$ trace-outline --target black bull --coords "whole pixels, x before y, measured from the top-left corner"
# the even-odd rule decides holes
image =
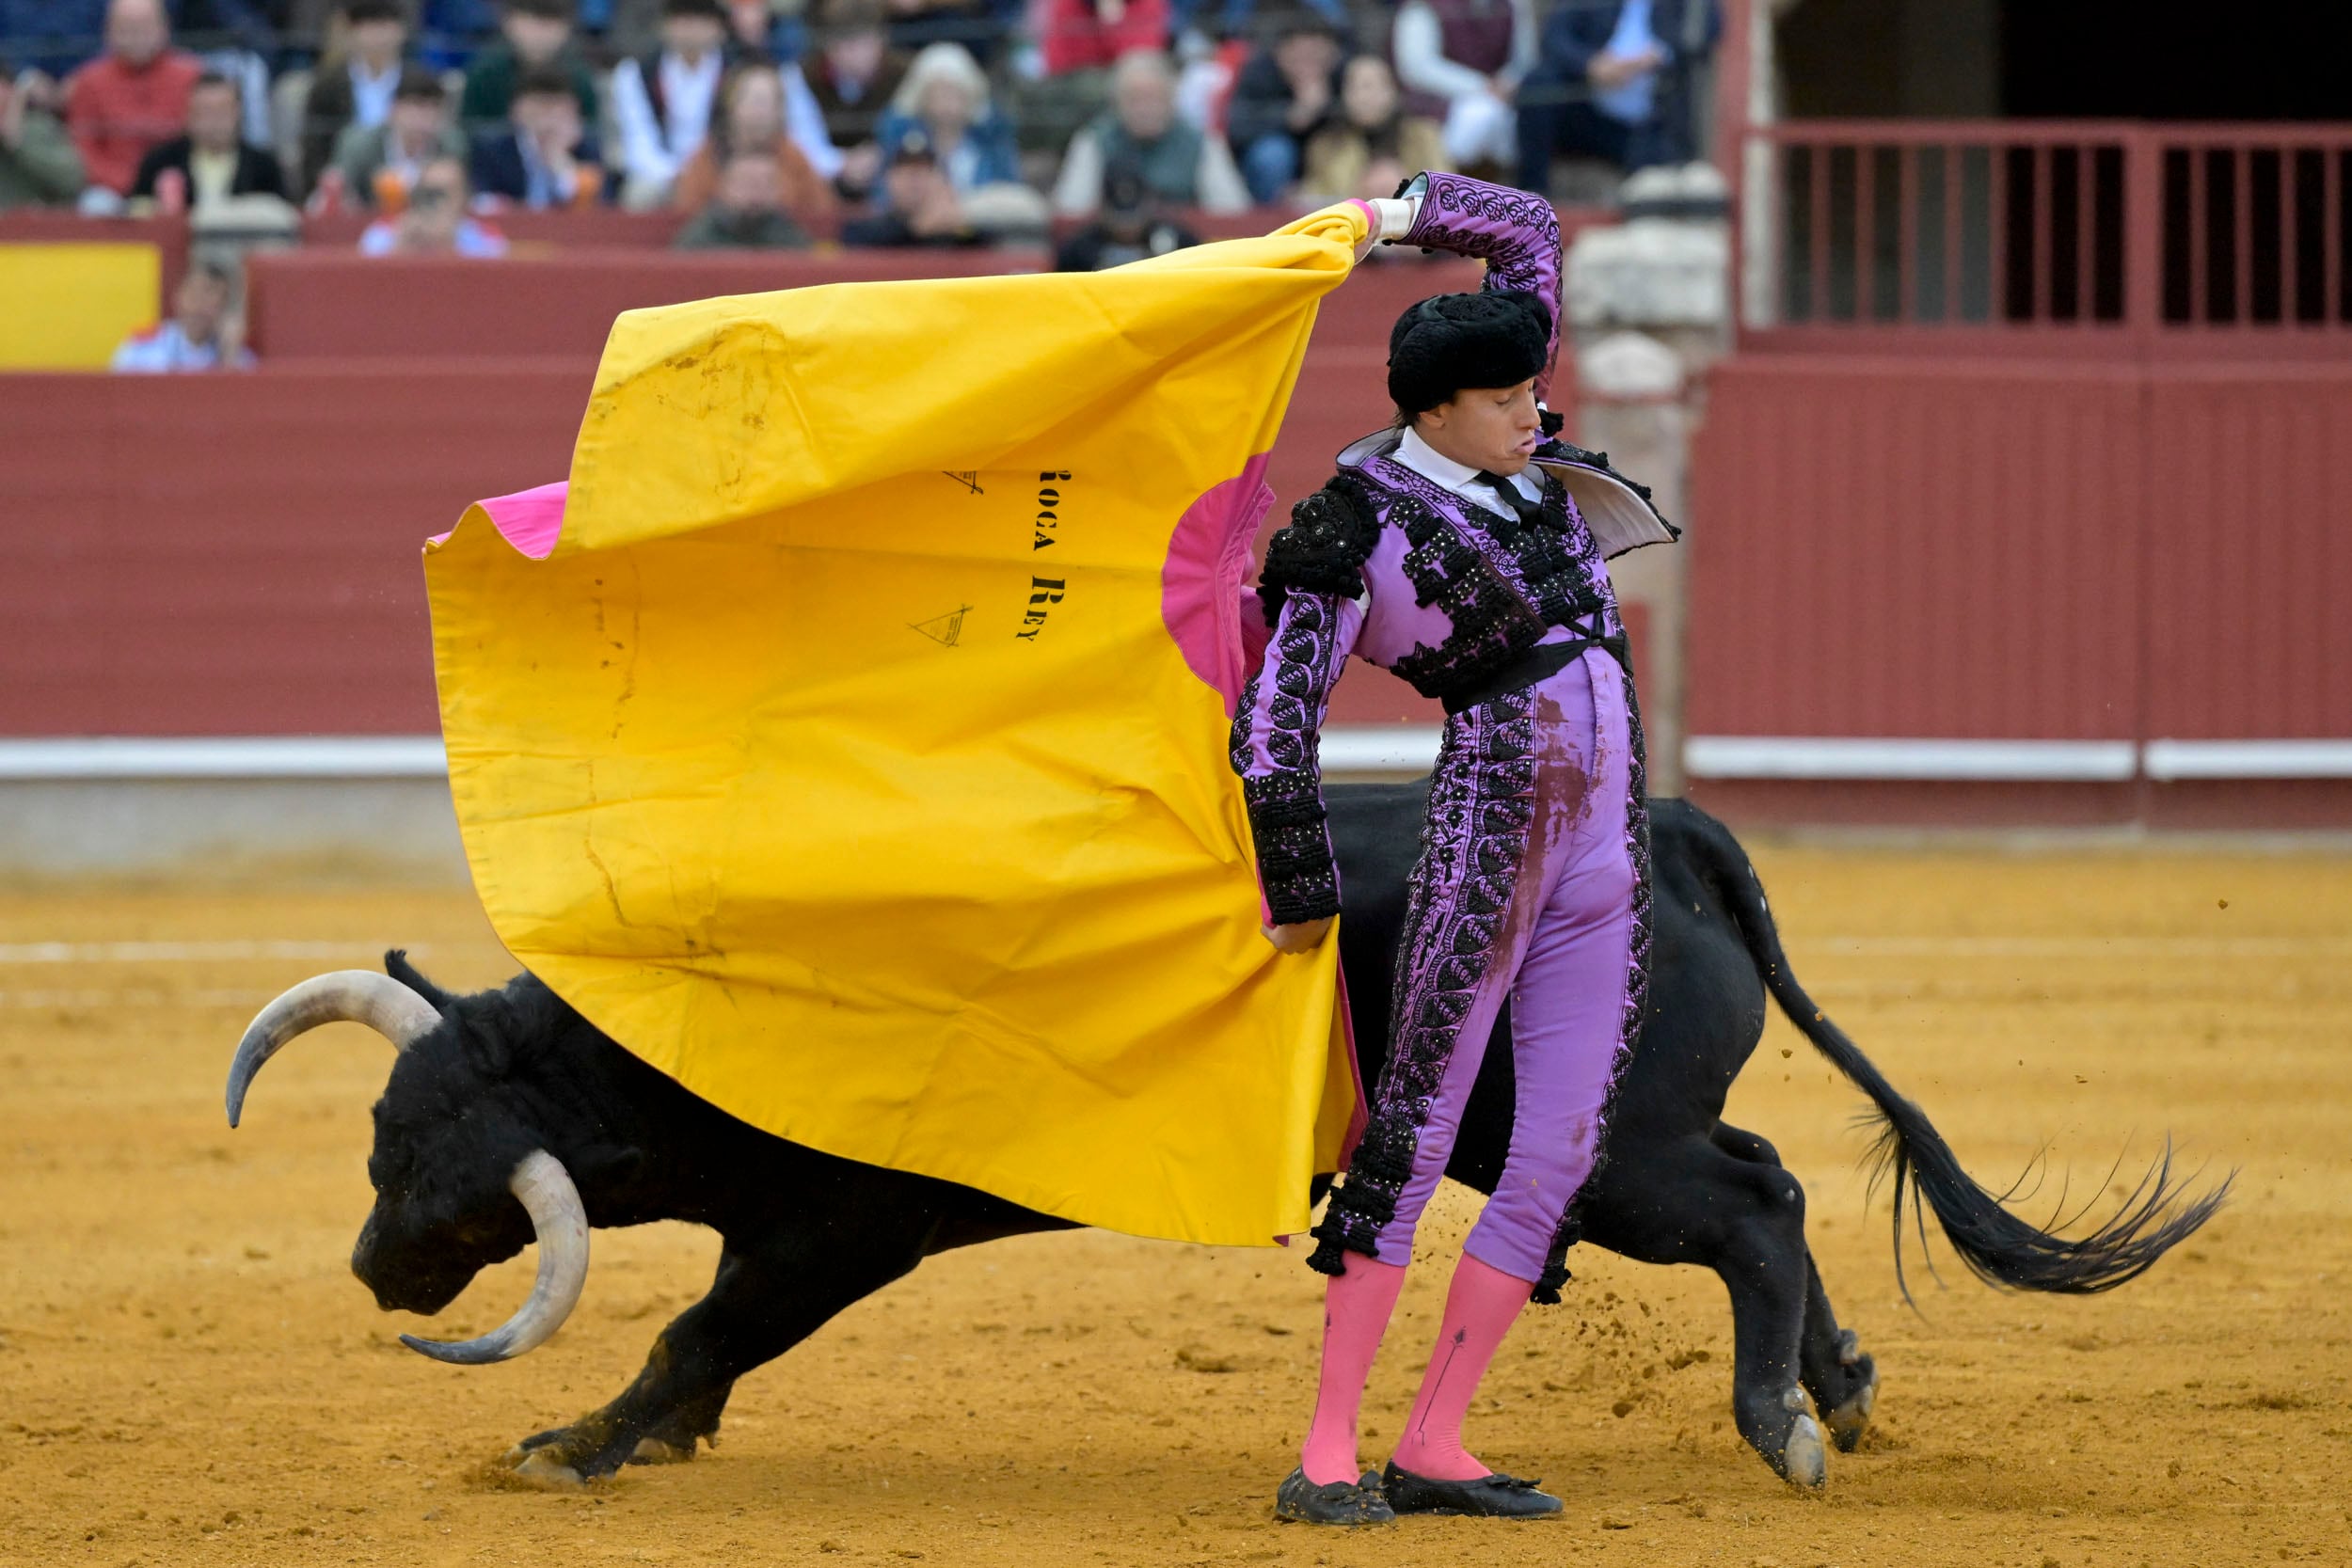
[[[608,1475],[628,1461],[684,1458],[715,1433],[735,1380],[793,1347],[839,1311],[946,1249],[1066,1224],[966,1187],[834,1158],[755,1130],[699,1100],[612,1042],[527,974],[496,991],[458,997],[434,988],[395,951],[386,964],[416,1016],[379,1103],[370,1172],[378,1198],[354,1251],[354,1270],[387,1309],[438,1312],[485,1266],[516,1254],[534,1233],[506,1181],[535,1148],[568,1168],[593,1226],[684,1219],[718,1229],[723,1251],[710,1291],[662,1331],[644,1370],[616,1399],[570,1425],[526,1440],[517,1464],[528,1474],[557,1482]],[[2087,1236],[2069,1241],[2019,1220],[1965,1175],[1920,1109],[1899,1094],[1794,980],[1752,865],[1727,829],[1684,801],[1654,802],[1655,942],[1650,1017],[1617,1089],[1604,1162],[1580,1201],[1584,1240],[1643,1262],[1704,1264],[1724,1279],[1734,1315],[1733,1412],[1741,1435],[1784,1477],[1818,1486],[1826,1473],[1821,1426],[1841,1449],[1861,1439],[1878,1383],[1873,1362],[1838,1325],[1804,1237],[1804,1190],[1765,1140],[1720,1119],[1729,1087],[1760,1037],[1768,992],[1804,1036],[1870,1100],[1900,1248],[1904,1202],[1932,1212],[1966,1266],[1995,1285],[2065,1293],[2102,1291],[2134,1277],[2212,1214],[2224,1190],[2185,1201],[2160,1162],[2116,1214]],[[1392,965],[1425,785],[1335,787],[1331,820],[1345,888],[1343,954],[1368,1083],[1385,1061]],[[1490,1193],[1507,1150],[1514,1091],[1507,1016],[1498,1024],[1448,1174]],[[231,1117],[267,1049],[231,1073]],[[281,1036],[320,1021],[312,1009]]]

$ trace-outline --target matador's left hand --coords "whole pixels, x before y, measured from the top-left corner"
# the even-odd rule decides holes
[[[1298,954],[1311,951],[1319,945],[1333,925],[1331,916],[1311,921],[1287,925],[1262,925],[1262,933],[1278,951],[1287,954]]]

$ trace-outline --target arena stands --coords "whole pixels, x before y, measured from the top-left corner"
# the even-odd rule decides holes
[[[1098,217],[1106,190],[1120,193],[1120,222],[1167,233],[1255,232],[1332,196],[1381,195],[1446,145],[1439,122],[1470,117],[1485,131],[1452,143],[1496,179],[1545,163],[1516,159],[1508,128],[1576,101],[1589,117],[1627,70],[1656,80],[1652,114],[1684,116],[1675,83],[1699,61],[1618,39],[1574,86],[1543,55],[1529,0],[1415,0],[1402,19],[1384,0],[1251,6],[1039,4],[1026,13],[1004,0],[286,0],[257,6],[215,0],[0,0],[0,246],[127,244],[154,248],[159,322],[192,247],[235,273],[254,249],[490,256],[689,243],[803,245],[822,252],[844,233],[985,250],[970,266],[1033,267],[1056,235]],[[154,325],[123,320],[119,287],[95,301],[87,328],[0,346],[0,364],[93,369],[112,356],[88,345]],[[1418,81],[1445,80],[1470,109],[1425,92],[1348,100],[1349,62],[1391,59],[1402,24]],[[901,152],[938,173],[919,218],[895,214],[883,165]],[[249,317],[242,296],[224,321],[222,364],[236,364]],[[1297,166],[1317,139],[1347,143],[1341,190],[1327,158]],[[723,177],[771,213],[721,212]],[[1591,190],[1592,160],[1567,157],[1557,180]],[[1679,120],[1639,144],[1687,145]],[[1563,8],[1617,14],[1612,0],[1558,0]],[[1245,168],[1258,205],[1240,212]]]

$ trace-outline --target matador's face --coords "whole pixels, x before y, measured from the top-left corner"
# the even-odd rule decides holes
[[[1534,382],[1532,378],[1510,387],[1459,389],[1452,399],[1417,416],[1416,430],[1439,453],[1470,467],[1507,476],[1523,470],[1543,436]]]

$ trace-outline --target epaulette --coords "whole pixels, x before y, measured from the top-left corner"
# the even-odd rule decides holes
[[[1560,438],[1554,432],[1538,447],[1534,454],[1536,459],[1572,463],[1595,469],[1624,484],[1655,511],[1651,487],[1631,479],[1612,467],[1608,452],[1586,450]]]
[[[1353,599],[1363,592],[1362,568],[1377,543],[1381,525],[1370,495],[1360,479],[1343,472],[1293,506],[1291,522],[1271,538],[1258,591],[1269,627],[1278,622],[1287,592],[1297,590]]]

